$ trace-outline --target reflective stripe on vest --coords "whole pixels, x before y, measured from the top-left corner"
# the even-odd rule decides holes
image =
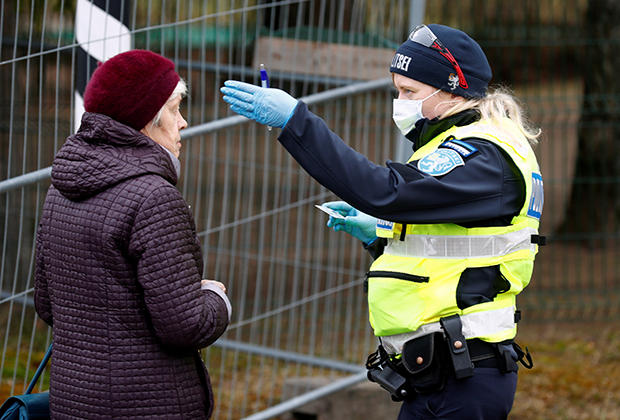
[[[460,316],[463,328],[463,335],[468,339],[492,335],[515,328],[515,306],[488,311],[472,313]],[[403,345],[409,340],[436,332],[442,332],[443,330],[439,322],[421,325],[416,331],[388,336],[379,337],[383,346],[388,354],[401,354]]]
[[[435,235],[423,235],[407,234],[403,240],[389,240],[383,254],[408,257],[461,259],[484,258],[504,256],[523,250],[529,250],[536,253],[536,244],[532,243],[532,235],[539,233],[533,228],[526,228],[521,230],[507,233],[502,235],[441,236]]]

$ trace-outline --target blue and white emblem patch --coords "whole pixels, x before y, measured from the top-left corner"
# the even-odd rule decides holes
[[[393,231],[394,223],[390,221],[387,221],[380,219],[377,220],[376,228],[379,229],[387,231]]]
[[[424,157],[418,161],[418,169],[433,176],[441,176],[447,174],[455,168],[464,165],[464,161],[459,153],[452,149],[442,148]]]
[[[468,157],[479,150],[464,141],[454,139],[443,142],[439,147],[449,148],[457,151],[460,155],[464,157]]]
[[[537,173],[532,173],[532,192],[530,202],[528,207],[527,216],[535,219],[540,220],[541,215],[544,203],[544,192],[542,176]]]

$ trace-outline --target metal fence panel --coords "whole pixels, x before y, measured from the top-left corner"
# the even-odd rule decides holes
[[[545,132],[537,151],[545,180],[546,200],[541,233],[549,237],[549,245],[540,251],[532,283],[518,300],[527,322],[562,320],[599,321],[619,317],[618,227],[615,219],[601,227],[579,230],[569,209],[574,185],[620,184],[614,172],[590,174],[578,171],[584,100],[593,96],[584,89],[590,73],[578,61],[588,48],[612,42],[605,37],[584,34],[587,0],[517,2],[508,9],[503,1],[309,0],[259,1],[124,0],[119,3],[133,48],[151,49],[173,60],[191,89],[183,111],[190,126],[183,135],[181,190],[192,209],[203,248],[206,277],[225,282],[234,308],[232,323],[224,337],[204,352],[216,393],[215,419],[261,418],[261,410],[291,409],[295,394],[315,398],[336,388],[313,391],[296,389],[297,377],[328,376],[343,387],[357,382],[367,354],[374,350],[375,341],[367,320],[367,306],[361,284],[370,260],[355,240],[325,228],[326,217],[313,205],[336,198],[304,173],[277,142],[278,129],[271,131],[232,114],[221,100],[219,88],[229,77],[259,84],[258,66],[265,63],[272,85],[304,98],[344,141],[377,163],[401,159],[402,139],[392,124],[388,66],[395,48],[407,37],[413,19],[449,24],[470,33],[482,45],[494,70],[493,83],[504,81],[526,102],[532,118]],[[2,1],[0,60],[0,233],[2,240],[0,267],[0,400],[23,391],[52,336],[50,330],[37,318],[32,306],[34,246],[37,223],[49,181],[49,165],[66,138],[78,125],[79,89],[97,63],[83,58],[77,33],[76,10],[83,1],[55,0],[29,1]],[[589,132],[603,132],[619,122],[611,118],[606,125],[592,121],[585,126]],[[586,204],[586,208],[611,205],[612,199],[601,195]],[[111,13],[111,2],[94,1],[105,12]]]

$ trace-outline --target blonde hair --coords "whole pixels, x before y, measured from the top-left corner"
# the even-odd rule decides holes
[[[501,126],[501,122],[503,118],[510,118],[532,145],[538,144],[538,137],[542,134],[542,130],[534,125],[525,114],[525,106],[508,87],[500,85],[489,89],[486,96],[480,99],[467,99],[459,101],[453,106],[442,113],[440,119],[442,119],[466,110],[474,109],[481,113],[481,120],[490,122]]]

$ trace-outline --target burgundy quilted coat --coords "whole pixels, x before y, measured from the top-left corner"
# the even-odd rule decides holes
[[[203,262],[192,214],[175,185],[178,178],[168,153],[148,137],[103,115],[86,113],[78,134],[70,136],[55,158],[52,171],[52,184],[47,195],[38,231],[35,299],[37,312],[45,322],[53,326],[54,347],[51,366],[50,402],[53,419],[203,419],[211,416],[214,404],[210,381],[199,352],[222,335],[229,323],[225,300],[213,291],[201,290]]]

